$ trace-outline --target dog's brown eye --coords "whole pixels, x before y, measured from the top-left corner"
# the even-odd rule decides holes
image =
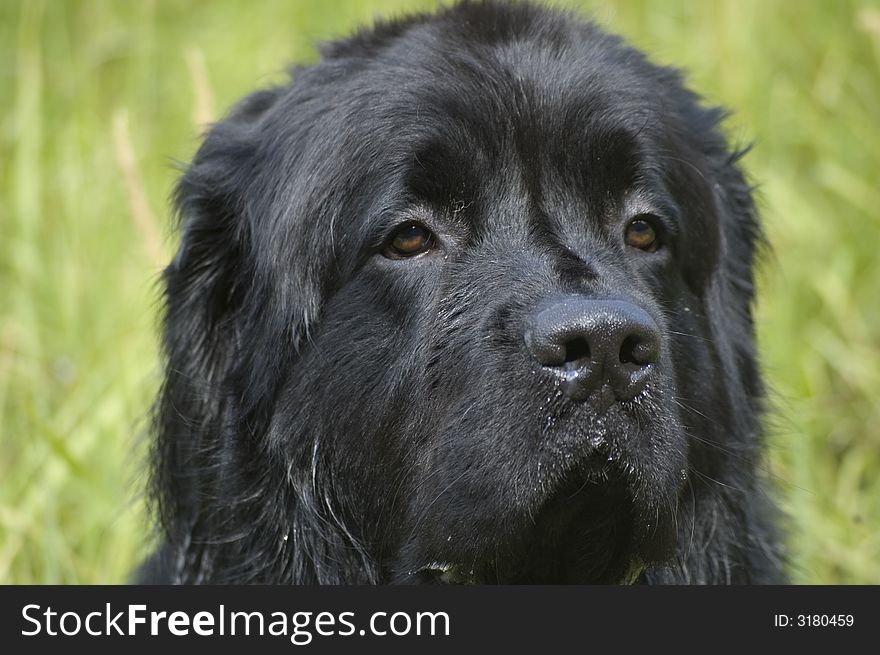
[[[395,259],[414,257],[430,250],[434,244],[434,235],[425,226],[415,222],[409,222],[398,227],[392,234],[383,254],[387,257]]]
[[[625,237],[626,245],[648,252],[655,252],[659,246],[659,242],[657,232],[650,222],[642,218],[637,217],[629,222],[625,231]]]

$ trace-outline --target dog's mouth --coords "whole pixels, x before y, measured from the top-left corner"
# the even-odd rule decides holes
[[[435,563],[419,571],[417,575],[421,577],[419,582],[427,584],[450,585],[514,584],[527,584],[538,581],[520,580],[500,580],[496,579],[488,580],[482,577],[474,570],[466,570],[461,566],[445,563]],[[645,566],[638,559],[634,559],[619,579],[607,581],[611,584],[628,585],[635,583]],[[548,584],[560,581],[543,581]],[[591,583],[587,581],[582,582],[586,585]],[[577,584],[577,580],[571,583]]]
[[[674,531],[668,523],[652,526],[649,537],[639,522],[640,511],[626,485],[615,479],[598,481],[591,478],[586,482],[573,480],[566,484],[502,545],[485,549],[481,555],[457,561],[439,557],[411,573],[410,581],[415,583],[454,585],[495,584],[633,584],[647,565],[670,557],[674,544]]]
[[[435,562],[416,572],[420,582],[431,584],[456,585],[475,585],[484,583],[478,577],[475,570],[466,571],[461,566],[448,563]]]

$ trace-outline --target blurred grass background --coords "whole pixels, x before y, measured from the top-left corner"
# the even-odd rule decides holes
[[[175,178],[175,161],[187,161],[196,150],[200,128],[247,91],[282,80],[288,62],[314,60],[314,42],[341,34],[376,15],[435,5],[416,1],[311,0],[146,2],[0,0],[0,582],[94,583],[123,581],[150,541],[141,495],[143,443],[149,404],[159,382],[157,346],[157,272],[173,251],[167,200]],[[772,250],[761,271],[760,342],[775,412],[768,419],[772,448],[769,465],[790,523],[791,578],[798,583],[880,583],[880,259],[880,6],[871,1],[797,2],[782,0],[683,1],[598,0],[576,4],[653,55],[654,60],[687,68],[692,85],[710,100],[736,110],[727,127],[734,142],[757,142],[744,164],[758,187]]]

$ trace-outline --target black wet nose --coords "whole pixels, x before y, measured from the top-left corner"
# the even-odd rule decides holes
[[[532,356],[544,367],[551,369],[563,379],[563,391],[574,400],[583,400],[607,382],[618,401],[631,399],[644,388],[654,364],[658,361],[660,352],[660,336],[657,324],[645,310],[627,301],[590,299],[581,297],[564,297],[542,307],[532,316],[525,333],[525,342]]]

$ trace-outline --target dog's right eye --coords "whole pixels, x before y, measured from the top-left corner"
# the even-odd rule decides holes
[[[436,240],[432,232],[419,222],[407,222],[397,227],[391,234],[382,253],[386,257],[392,259],[401,259],[414,257],[426,253],[434,247]]]

